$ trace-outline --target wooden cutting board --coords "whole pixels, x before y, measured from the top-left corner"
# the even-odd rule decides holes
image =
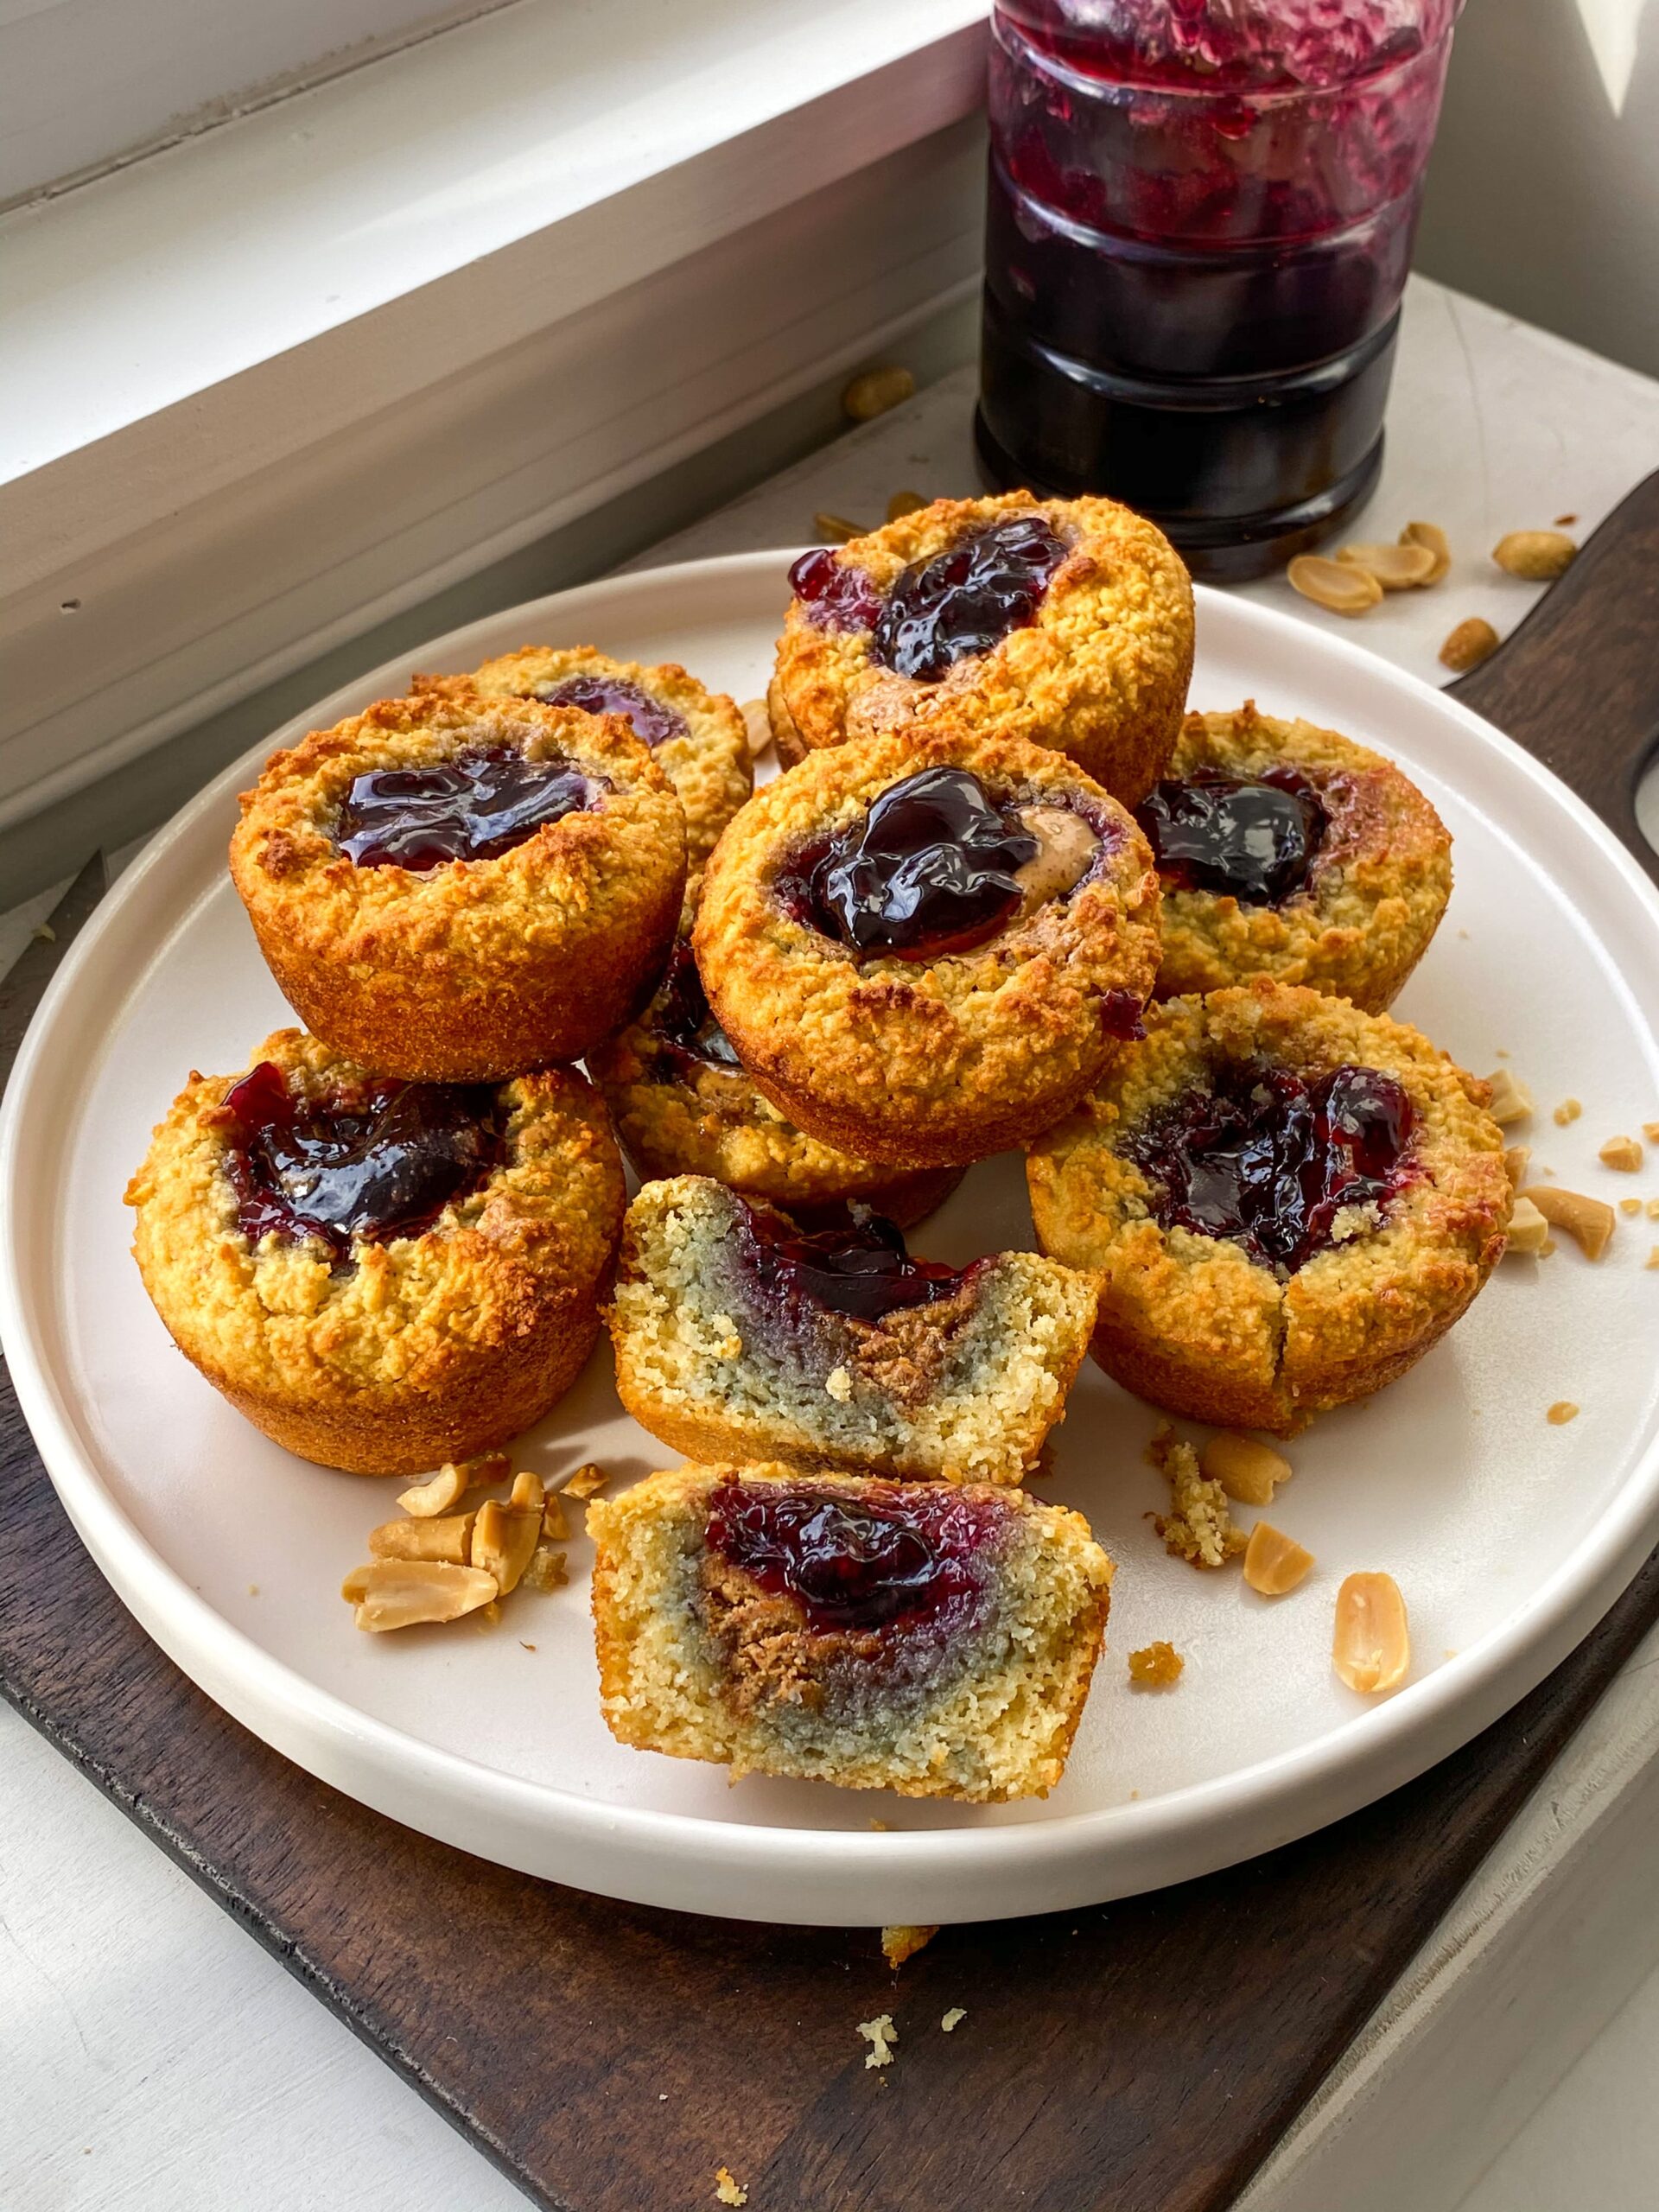
[[[718,2165],[746,2183],[753,2212],[1222,2212],[1267,2155],[1659,1612],[1659,1554],[1584,1643],[1521,1707],[1419,1781],[1321,1834],[1208,1879],[1085,1912],[945,1930],[894,1979],[870,1936],[707,1921],[615,1904],[493,1867],[373,1815],[286,1763],[219,1712],[146,1639],[92,1567],[57,1503],[4,1377],[0,1375],[0,1688],[20,1711],[537,2202],[569,2212],[677,2212],[711,2202]],[[1659,475],[1626,500],[1497,657],[1454,688],[1573,784],[1659,875],[1632,813],[1637,770],[1659,736]],[[53,917],[57,942],[35,944],[0,989],[0,1071],[8,1071],[33,1005],[103,888],[95,861]],[[890,2011],[899,2031],[896,2063],[868,2071],[855,2024]],[[969,2017],[947,2037],[938,2023],[956,2005]]]

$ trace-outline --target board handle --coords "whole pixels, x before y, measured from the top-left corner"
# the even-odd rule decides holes
[[[1642,774],[1659,747],[1659,474],[1644,479],[1591,536],[1572,564],[1488,660],[1447,687],[1446,691],[1506,732],[1557,773],[1614,831],[1654,880],[1659,883],[1659,857],[1637,824],[1634,798]]]

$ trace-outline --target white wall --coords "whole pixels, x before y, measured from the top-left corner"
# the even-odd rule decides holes
[[[1659,376],[1659,0],[1470,0],[1458,33],[1416,257],[1425,272],[1655,376]]]

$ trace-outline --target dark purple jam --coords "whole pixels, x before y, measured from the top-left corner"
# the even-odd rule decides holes
[[[595,715],[617,715],[626,717],[642,742],[653,748],[673,738],[686,734],[687,723],[677,711],[626,678],[603,675],[579,674],[530,695],[546,705],[574,708]]]
[[[1039,852],[1038,839],[990,799],[976,776],[959,768],[938,766],[905,779],[882,792],[861,818],[779,879],[779,892],[793,916],[859,953],[921,962],[970,949],[994,936],[1021,903],[1016,871]]]
[[[988,652],[1010,631],[1033,624],[1041,601],[1067,550],[1040,515],[1018,515],[992,524],[931,557],[908,567],[893,585],[874,625],[873,652],[876,659],[902,676],[930,682],[938,680],[960,658]]]
[[[769,1594],[793,1596],[815,1631],[871,1631],[898,1624],[946,1629],[966,1623],[983,1590],[1007,1510],[981,1499],[965,1499],[952,1484],[899,1486],[879,1482],[857,1498],[824,1490],[730,1480],[719,1484],[710,1498],[705,1543]]]
[[[745,1205],[738,1243],[746,1270],[764,1294],[792,1301],[805,1300],[822,1310],[868,1323],[878,1322],[896,1311],[936,1303],[951,1296],[967,1279],[967,1272],[910,1256],[898,1227],[879,1216],[811,1235],[797,1234],[785,1217],[763,1214]]]
[[[1396,1080],[1375,1070],[1345,1065],[1311,1082],[1283,1067],[1256,1065],[1228,1069],[1211,1091],[1190,1090],[1128,1140],[1123,1148],[1154,1186],[1154,1214],[1160,1223],[1235,1243],[1258,1263],[1289,1274],[1332,1243],[1335,1217],[1346,1207],[1384,1203],[1408,1178],[1405,1160],[1415,1119],[1410,1100]]]
[[[1215,774],[1159,783],[1136,811],[1137,820],[1153,847],[1160,871],[1170,887],[1230,895],[1244,905],[1278,905],[1303,890],[1328,823],[1327,812],[1313,786],[1294,769],[1274,769],[1250,781]]]
[[[690,945],[682,940],[676,946],[659,990],[658,1004],[651,1021],[652,1031],[670,1059],[680,1065],[699,1064],[731,1071],[741,1071],[738,1055],[710,1009]]]
[[[451,1201],[478,1186],[503,1157],[504,1146],[494,1090],[486,1086],[377,1084],[326,1103],[308,1101],[290,1091],[279,1068],[269,1062],[259,1064],[229,1092],[219,1112],[226,1136],[225,1167],[238,1201],[238,1224],[252,1244],[271,1230],[291,1242],[320,1237],[343,1260],[353,1238],[383,1241],[423,1232]]]
[[[566,759],[531,760],[512,747],[498,747],[466,753],[452,761],[424,767],[369,772],[355,779],[340,812],[335,843],[356,865],[365,867],[397,865],[418,873],[451,861],[492,860],[528,839],[542,826],[591,806],[597,785]]]
[[[819,629],[840,633],[872,629],[880,611],[880,600],[873,580],[857,566],[838,561],[829,549],[817,549],[801,556],[791,567],[788,579],[792,591],[807,609],[810,621]]]

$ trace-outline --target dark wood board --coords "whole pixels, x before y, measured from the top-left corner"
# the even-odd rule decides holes
[[[749,2187],[752,2212],[1222,2212],[1271,2149],[1659,1612],[1659,1558],[1649,1563],[1599,1627],[1535,1693],[1471,1744],[1409,1786],[1321,1834],[1211,1878],[1102,1909],[945,1931],[894,1980],[869,1936],[715,1922],[617,1905],[494,1868],[375,1815],[281,1759],[218,1710],[143,1637],[89,1562],[56,1503],[4,1378],[0,1382],[0,1681],[13,1705],[537,2202],[572,2212],[674,2212],[713,2201],[714,2169],[724,2163]],[[1633,494],[1497,658],[1458,687],[1586,791],[1625,835],[1637,762],[1659,732],[1659,476]],[[90,869],[0,994],[0,1052],[8,1069],[26,1016],[100,886]],[[855,2024],[890,2010],[900,2033],[895,2064],[867,2071]],[[938,2022],[956,2004],[969,2018],[948,2037]]]

